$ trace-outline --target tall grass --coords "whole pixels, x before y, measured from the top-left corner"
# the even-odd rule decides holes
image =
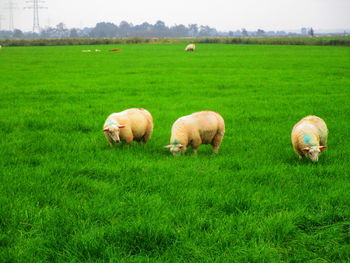
[[[118,44],[130,44],[153,43],[200,43],[223,44],[253,44],[276,45],[308,45],[331,46],[350,46],[350,36],[339,36],[317,37],[289,37],[232,37],[222,38],[218,37],[214,38],[71,38],[49,39],[10,39],[0,40],[0,44],[4,46],[50,46],[73,45],[95,45]]]
[[[0,262],[350,262],[350,250],[349,117],[350,49],[337,47],[199,44],[195,53],[183,52],[183,44],[151,44],[146,45],[120,45],[122,52],[107,52],[112,46],[87,46],[82,48],[103,50],[98,53],[81,53],[82,46],[50,47],[9,47],[0,51]],[[218,155],[212,155],[210,146],[201,146],[197,155],[188,154],[175,158],[161,146],[169,144],[171,125],[178,117],[206,109],[218,111],[226,120],[226,133]],[[148,145],[110,148],[101,131],[104,120],[110,114],[131,107],[144,107],[153,114],[155,125],[154,133]],[[299,119],[310,114],[318,115],[326,121],[330,132],[328,147],[317,164],[299,160],[293,151],[290,140],[291,129]]]

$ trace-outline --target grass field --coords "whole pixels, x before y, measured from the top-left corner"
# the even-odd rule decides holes
[[[349,130],[350,49],[345,47],[226,45],[199,44],[194,53],[184,53],[182,44],[142,44],[136,45],[43,47],[7,47],[0,52],[0,262],[314,262],[350,262],[350,199]],[[169,144],[171,124],[180,116],[207,109],[219,112],[226,120],[226,133],[218,155],[211,155],[211,146],[201,146],[197,155],[172,156],[163,146]],[[144,107],[153,114],[155,129],[151,140],[144,146],[110,148],[101,131],[105,119],[109,114],[131,107]],[[328,148],[316,164],[298,159],[291,146],[290,135],[293,125],[303,117],[314,114],[324,119],[330,130]],[[101,53],[81,53],[82,49],[102,49]],[[106,52],[117,47],[122,52]]]

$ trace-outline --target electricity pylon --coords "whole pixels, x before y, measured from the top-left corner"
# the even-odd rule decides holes
[[[40,31],[39,16],[39,9],[44,9],[48,7],[46,7],[40,6],[39,3],[45,3],[45,1],[39,0],[28,0],[30,1],[26,1],[26,3],[30,3],[33,5],[25,7],[25,9],[33,9],[33,32],[38,32]]]

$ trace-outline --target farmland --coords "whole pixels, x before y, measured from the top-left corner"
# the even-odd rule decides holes
[[[4,47],[0,54],[0,262],[275,262],[350,262],[350,168],[349,164],[350,66],[350,51],[349,47],[317,46],[244,45],[197,44],[196,52],[184,53],[184,44],[115,45],[30,47]],[[212,155],[210,146],[200,146],[197,156],[188,152],[185,156],[173,157],[163,146],[169,144],[171,125],[177,118],[201,110],[214,110],[222,115],[226,123],[226,132],[218,155]],[[100,129],[108,115],[132,107],[144,107],[152,113],[155,126],[153,136],[147,145],[109,147]],[[303,117],[312,113],[326,120],[329,131],[328,147],[317,164],[298,159],[291,146],[290,133],[293,125]],[[97,49],[103,52],[82,53],[81,49]],[[121,52],[106,52],[113,48],[120,48]]]

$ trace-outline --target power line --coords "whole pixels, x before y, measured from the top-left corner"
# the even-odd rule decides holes
[[[39,16],[39,9],[46,9],[47,7],[40,6],[39,3],[45,3],[45,1],[37,0],[28,0],[30,1],[26,1],[26,3],[30,3],[33,5],[25,7],[25,9],[33,9],[33,32],[38,32],[40,31]]]

